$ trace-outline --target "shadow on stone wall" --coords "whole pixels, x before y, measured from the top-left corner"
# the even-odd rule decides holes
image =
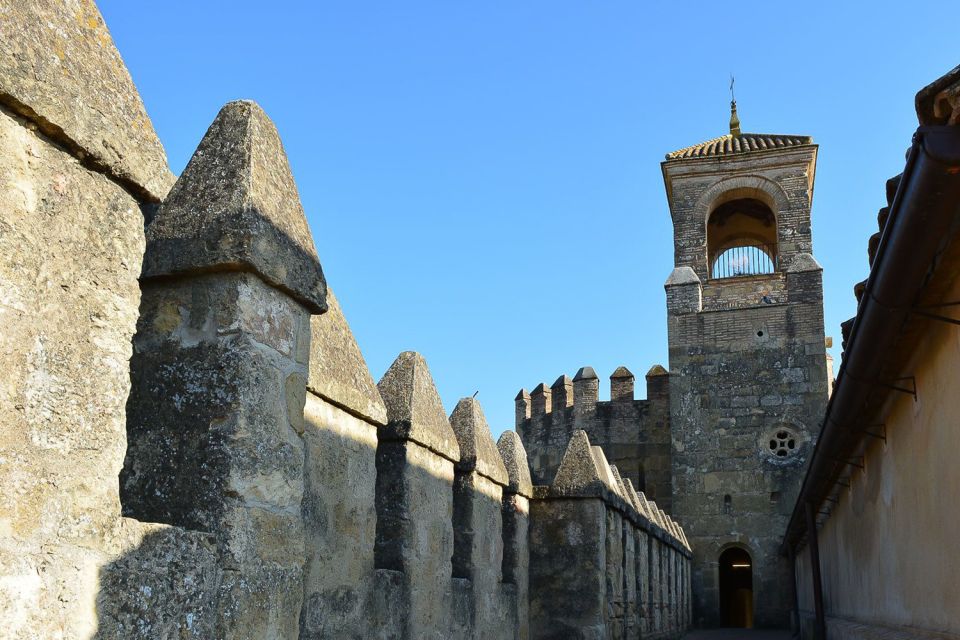
[[[146,524],[125,518],[120,526],[126,530],[127,543],[124,552],[116,559],[101,568],[96,603],[98,628],[93,638],[97,640],[118,640],[126,638],[212,638],[216,636],[217,596],[222,580],[222,570],[218,564],[214,537],[206,533],[186,531],[180,528]]]
[[[407,492],[386,517],[392,526],[378,530],[376,500],[378,427],[311,393],[306,400],[304,439],[306,446],[304,494],[301,509],[306,542],[302,562],[302,609],[286,612],[297,623],[282,637],[306,639],[429,638],[526,638],[526,626],[519,618],[526,610],[526,524],[522,526],[524,549],[516,550],[517,540],[511,540],[513,563],[508,569],[510,577],[523,576],[521,584],[503,583],[503,502],[490,492],[477,492],[469,497],[475,510],[484,517],[473,520],[471,532],[476,543],[461,551],[475,560],[473,578],[453,578],[454,534],[454,462],[418,444],[407,441],[399,469],[379,469]],[[123,544],[120,555],[101,569],[97,608],[97,640],[136,638],[209,638],[221,636],[230,610],[223,602],[226,568],[217,546],[223,542],[221,535],[124,518],[121,523]],[[375,545],[393,546],[399,555],[397,567],[376,566]],[[516,510],[512,495],[509,508]]]

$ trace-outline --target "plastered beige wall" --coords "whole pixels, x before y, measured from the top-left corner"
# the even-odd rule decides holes
[[[923,342],[917,350],[908,374],[916,376],[917,398],[897,392],[883,420],[886,424],[887,441],[875,440],[866,453],[863,470],[854,472],[850,489],[841,491],[840,500],[819,533],[826,616],[912,629],[913,638],[922,630],[960,634],[960,578],[957,536],[960,528],[960,466],[956,463],[960,444],[960,403],[958,399],[957,374],[960,369],[960,327],[942,322],[930,322]],[[801,612],[812,613],[813,605],[808,548],[798,556],[797,571]],[[960,279],[944,299],[958,300]]]

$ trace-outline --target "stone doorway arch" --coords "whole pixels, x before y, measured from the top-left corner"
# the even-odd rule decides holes
[[[752,628],[753,624],[753,564],[751,556],[747,550],[741,547],[734,546],[726,549],[719,555],[719,597],[721,625],[725,627]]]

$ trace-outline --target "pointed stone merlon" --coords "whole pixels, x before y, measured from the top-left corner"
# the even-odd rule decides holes
[[[507,492],[519,494],[529,498],[533,493],[533,487],[527,455],[519,435],[515,432],[507,430],[502,433],[497,443],[497,447],[507,472],[509,481],[506,488]]]
[[[680,526],[676,523],[678,522],[669,516],[671,514],[663,513],[667,520],[667,527],[673,537],[677,539],[678,543],[680,540]]]
[[[786,269],[787,273],[794,273],[812,271],[822,271],[822,267],[814,257],[809,253],[803,252],[795,255]]]
[[[415,523],[422,516],[436,522],[439,531],[452,531],[452,488],[455,464],[460,458],[459,446],[423,357],[414,351],[400,354],[377,385],[387,411],[387,423],[378,429],[376,496],[377,523],[376,528],[375,563],[378,568],[410,572],[423,567],[416,540]],[[419,504],[418,491],[426,491],[436,502],[431,506]],[[451,545],[449,551],[445,551],[447,567],[453,550]],[[435,542],[442,545],[445,537]],[[452,532],[447,541],[452,544]]]
[[[551,387],[552,406],[551,410],[553,414],[562,416],[562,412],[568,407],[572,406],[574,400],[573,393],[573,384],[571,379],[566,375],[560,375]]]
[[[636,510],[645,517],[644,511],[638,495],[632,482],[629,478],[624,479],[627,493],[629,497],[629,501]]]
[[[610,397],[612,402],[623,401],[629,402],[634,400],[635,390],[635,378],[631,371],[625,366],[619,366],[610,377]]]
[[[0,58],[0,102],[36,127],[63,150],[87,166],[119,183],[142,204],[160,202],[175,180],[167,165],[166,155],[129,73],[94,2],[63,2],[59,0],[32,0],[28,2],[0,2],[0,39],[3,43],[3,54]]]
[[[656,524],[656,520],[652,513],[649,501],[643,491],[638,491],[638,500],[641,506],[640,512],[651,522]]]
[[[397,604],[405,613],[405,635],[424,638],[435,623],[437,611],[448,608],[454,549],[453,519],[455,466],[460,460],[460,450],[457,438],[448,420],[425,360],[416,352],[404,352],[399,355],[377,385],[387,411],[387,424],[378,429],[376,456],[376,533],[374,549],[374,568],[401,572]]]
[[[531,396],[525,389],[521,389],[515,399],[515,428],[518,429],[531,417]]]
[[[327,290],[328,313],[312,316],[310,323],[311,332],[309,366],[307,389],[314,394],[377,426],[384,426],[387,421],[387,411],[380,394],[333,291]]]
[[[661,525],[665,531],[672,534],[669,517],[663,510],[658,508],[658,514],[660,519]]]
[[[573,379],[574,409],[574,420],[575,428],[584,428],[595,413],[597,403],[599,399],[599,378],[592,367],[586,366],[579,369]]]
[[[664,286],[666,291],[668,312],[671,315],[675,315],[698,312],[702,310],[702,283],[694,270],[688,266],[679,266],[674,269],[666,281]]]
[[[618,495],[626,501],[627,503],[632,505],[629,494],[623,479],[616,465],[610,465],[611,472],[614,480]]]
[[[615,496],[621,497],[619,484],[612,468],[606,458],[605,454],[600,446],[593,445],[591,448],[597,468],[599,469],[601,479],[606,489]]]
[[[785,269],[786,290],[790,292],[790,303],[795,302],[820,305],[822,298],[820,292],[822,288],[822,267],[810,253],[801,252],[793,255]],[[880,239],[880,232],[871,236],[869,251],[872,264],[875,251]]]
[[[493,438],[479,402],[474,398],[468,397],[460,400],[450,417],[450,423],[459,443],[460,459],[455,465],[453,492],[453,519],[454,551],[452,559],[452,577],[470,579],[475,587],[470,596],[476,606],[477,596],[500,581],[502,563],[491,563],[490,558],[503,558],[502,519],[503,488],[509,483],[508,473]],[[474,606],[479,616],[484,613]]]
[[[604,477],[611,473],[605,461],[600,465],[585,431],[576,430],[571,437],[553,483],[543,494],[537,487],[535,498],[530,502],[529,563],[530,589],[529,594],[530,636],[535,637],[599,637],[596,630],[607,628],[609,613],[607,594],[613,577],[608,574],[610,567],[605,554],[609,544],[615,539],[619,539],[607,525],[618,520],[616,513],[618,502]]]
[[[601,496],[606,484],[603,479],[603,473],[597,463],[595,455],[585,431],[577,430],[570,439],[562,460],[550,489],[551,494],[563,496]]]
[[[619,495],[619,491],[612,471],[600,447],[591,446],[586,431],[576,430],[570,440],[550,490],[551,495],[585,497],[601,497],[606,494]]]
[[[479,401],[474,398],[468,397],[460,399],[449,420],[459,446],[460,458],[456,466],[457,471],[465,473],[475,471],[501,486],[506,486],[509,481],[508,472],[495,442]]]
[[[647,390],[647,399],[650,400],[669,397],[669,373],[662,365],[656,364],[645,375]]]
[[[387,424],[379,430],[378,438],[382,441],[412,441],[455,463],[460,460],[460,449],[457,438],[445,414],[442,403],[426,362],[419,353],[408,351],[400,354],[377,385],[387,411]]]
[[[327,309],[325,281],[291,170],[277,130],[258,104],[248,101],[235,101],[224,106],[208,130],[195,153],[147,228],[147,247],[143,267],[143,279],[221,272],[251,271],[268,284],[285,292],[313,314],[323,313]]]
[[[131,369],[132,388],[127,419],[128,444],[120,491],[126,512],[142,521],[167,523],[214,534],[225,573],[218,610],[227,612],[223,636],[232,637],[239,628],[256,637],[278,637],[288,621],[273,611],[298,619],[302,599],[305,538],[300,506],[304,502],[304,413],[311,341],[310,315],[326,311],[326,286],[287,160],[275,128],[260,108],[251,102],[234,102],[222,108],[181,176],[160,206],[146,231],[147,244],[141,279],[141,312]]]
[[[532,402],[531,414],[533,417],[542,416],[550,412],[552,408],[552,390],[544,383],[540,383],[534,389],[531,394],[531,404]]]
[[[651,521],[658,526],[665,529],[665,525],[662,518],[662,511],[658,507],[655,501],[648,499],[647,503],[649,512],[651,516]]]
[[[681,540],[688,551],[693,550],[688,540],[684,529],[678,525],[681,537]]]
[[[503,544],[502,578],[505,583],[516,585],[518,594],[518,609],[521,625],[526,623],[527,595],[529,572],[529,529],[530,497],[534,494],[527,457],[519,435],[512,431],[505,431],[500,436],[497,446],[508,474],[509,482],[504,491],[502,506]]]

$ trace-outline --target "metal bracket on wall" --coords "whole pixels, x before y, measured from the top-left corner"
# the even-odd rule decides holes
[[[938,309],[948,307],[960,306],[960,301],[956,301],[952,302],[949,302],[919,307],[912,309],[912,313],[928,318],[956,325],[960,325],[960,319],[954,318],[929,311],[927,309]]]
[[[879,424],[877,425],[871,425],[859,431],[865,435],[875,438],[881,439],[885,442],[887,441],[886,428],[885,424]]]
[[[863,456],[859,456],[857,457],[848,459],[844,458],[831,457],[830,459],[838,462],[856,467],[862,470],[865,469],[864,460]]]
[[[906,376],[904,377],[892,379],[889,383],[879,382],[874,383],[879,386],[904,393],[914,396],[915,401],[917,398],[917,390],[915,376]],[[893,383],[900,383],[903,382],[910,382],[910,387],[901,386]]]

